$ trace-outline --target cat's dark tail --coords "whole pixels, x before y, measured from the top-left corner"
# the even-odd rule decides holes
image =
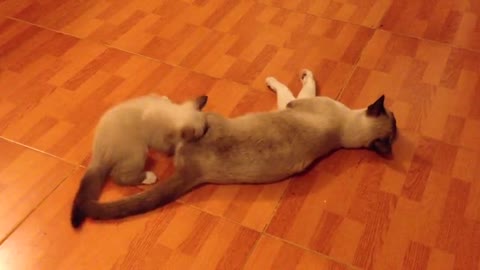
[[[176,174],[175,174],[167,180],[159,182],[153,187],[148,190],[141,192],[129,197],[113,202],[101,203],[96,200],[92,200],[85,203],[83,209],[83,213],[92,218],[100,220],[125,218],[125,217],[144,213],[169,203],[183,195],[202,183],[200,180],[185,179]]]
[[[74,200],[72,209],[71,214],[71,224],[73,228],[78,228],[82,225],[85,220],[87,216],[84,210],[87,202],[93,201],[97,201],[99,198],[108,173],[108,168],[104,167],[97,167],[93,168],[89,168],[84,176],[81,181],[81,183]]]

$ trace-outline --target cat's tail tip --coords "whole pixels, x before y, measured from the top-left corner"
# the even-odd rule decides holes
[[[71,217],[70,222],[71,220],[71,224],[74,229],[80,229],[80,228],[83,224],[85,221],[87,217],[83,211],[77,206],[75,205],[72,210]]]

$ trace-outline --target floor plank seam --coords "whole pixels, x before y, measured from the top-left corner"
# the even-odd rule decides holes
[[[301,14],[308,15],[341,23],[354,26],[367,28],[372,30],[377,31],[377,30],[394,34],[399,36],[411,38],[423,41],[427,41],[457,49],[461,49],[469,51],[475,53],[480,53],[480,50],[476,50],[464,47],[459,46],[449,43],[427,38],[410,35],[402,32],[398,32],[382,28],[383,16],[376,27],[372,27],[360,24],[349,22],[327,17],[320,15],[316,15],[304,12],[291,10],[281,7],[271,5],[269,6],[274,7],[290,12],[296,12]],[[35,23],[12,16],[5,16],[5,18],[25,23],[44,29],[65,35],[76,38],[80,40],[85,40],[98,43],[103,45],[109,48],[116,49],[128,53],[135,55],[144,57],[155,61],[161,63],[176,67],[184,68],[184,67],[162,61],[161,60],[144,55],[119,48],[102,41],[93,39],[80,37],[73,34],[69,33],[59,30],[54,29],[50,27]],[[215,31],[217,30],[211,28],[207,28]],[[213,78],[213,77],[206,75],[207,76]]]
[[[281,7],[270,5],[271,7],[275,7],[286,11],[293,12],[298,12],[298,13],[317,17],[356,26],[364,27],[375,31],[379,30],[380,31],[391,33],[395,35],[411,38],[423,41],[427,41],[457,49],[461,49],[472,52],[476,53],[480,53],[480,50],[475,50],[436,40],[423,38],[424,37],[417,37],[403,33],[385,29],[381,28],[385,13],[384,15],[376,27],[371,27],[360,24],[357,24],[336,19],[332,18],[324,17],[320,15],[314,15],[309,13],[298,11],[294,11]],[[164,64],[175,67],[185,68],[184,67],[177,65],[165,62],[158,59],[154,58],[141,54],[129,51],[106,43],[99,40],[90,39],[77,36],[70,33],[65,32],[48,27],[40,24],[34,23],[12,16],[5,16],[5,18],[25,23],[44,29],[58,33],[76,38],[80,40],[85,40],[98,43],[110,48],[118,50],[134,55],[139,56]],[[207,76],[211,78],[218,79],[210,76],[205,74]],[[193,72],[197,73],[196,71],[190,70]],[[363,53],[364,47],[361,54]]]
[[[80,167],[79,168],[78,166],[73,168],[69,174],[68,174],[60,181],[57,184],[53,189],[32,208],[25,217],[24,217],[9,231],[4,238],[0,239],[0,246],[2,246],[4,242],[8,240],[8,239],[18,228],[22,226],[25,221],[46,201],[61,185],[77,171]]]
[[[333,98],[339,102],[342,96],[344,91],[348,85],[353,76],[353,75],[357,69],[357,64],[359,63],[355,63],[355,64],[352,69],[348,77],[348,79],[346,79],[343,85],[340,90],[337,94],[335,98]],[[363,54],[363,50],[362,48],[362,52]],[[361,53],[360,56],[361,58]],[[321,96],[321,93],[320,94]]]
[[[345,81],[343,85],[335,98],[335,100],[341,101],[340,100],[342,96],[346,88],[349,84],[358,67],[358,65],[360,61],[361,60],[365,50],[371,42],[374,35],[377,30],[374,30],[374,32],[368,41],[363,47],[358,57],[355,62],[351,71],[348,77]]]
[[[372,26],[354,23],[349,21],[345,21],[330,17],[319,14],[314,14],[299,10],[295,10],[286,8],[281,6],[278,6],[273,4],[263,3],[256,1],[254,2],[259,3],[269,7],[272,7],[277,8],[284,11],[296,13],[311,16],[317,17],[322,19],[331,20],[331,21],[343,23],[348,25],[359,26],[375,30],[376,29],[381,25],[381,21],[380,19],[376,26]]]
[[[89,41],[90,42],[99,44],[108,48],[117,50],[129,54],[140,57],[159,63],[167,65],[173,67],[180,68],[192,71],[192,72],[197,74],[201,74],[193,70],[182,66],[170,63],[142,54],[123,49],[119,47],[113,46],[107,43],[100,40],[93,39],[76,36],[76,35],[59,30],[54,29],[43,25],[30,22],[25,20],[10,16],[7,16],[6,18],[31,25],[40,28],[67,36],[72,37],[79,40]],[[202,75],[206,76],[213,79],[224,79],[222,78],[217,78],[210,76],[206,74],[202,74]]]
[[[263,235],[271,237],[286,243],[292,245],[305,251],[314,253],[329,260],[336,262],[340,264],[345,265],[350,268],[356,270],[363,270],[363,269],[359,267],[343,261],[336,258],[306,247],[307,246],[303,246],[296,243],[280,237],[274,235],[269,233],[263,233]]]
[[[113,46],[105,42],[99,40],[87,38],[83,38],[69,33],[54,29],[49,27],[34,23],[24,20],[9,16],[5,18],[27,24],[49,31],[75,38],[75,39],[87,41],[99,44],[107,48],[117,50],[128,54],[146,59],[172,67],[187,70],[195,74],[201,75],[217,81],[226,81],[232,83],[238,84],[243,86],[248,87],[249,91],[253,90],[256,91],[265,91],[266,86],[261,89],[254,88],[251,84],[247,84],[236,81],[228,78],[222,77],[214,77],[207,74],[201,73],[193,69],[179,65],[160,60],[160,59],[150,57],[146,55],[126,50],[120,47]]]
[[[61,161],[68,164],[76,167],[80,167],[85,168],[85,166],[81,164],[74,163],[65,159],[48,152],[41,150],[25,144],[19,142],[5,137],[4,136],[0,136],[0,139],[2,139],[10,143],[17,144],[15,145],[21,146],[30,150],[43,154]]]
[[[290,12],[296,12],[301,14],[308,15],[337,22],[343,23],[349,25],[358,26],[374,30],[379,30],[391,33],[397,35],[416,39],[425,41],[429,41],[440,44],[449,46],[453,48],[459,49],[463,49],[472,52],[479,53],[480,50],[476,50],[468,48],[462,47],[457,46],[449,43],[431,39],[427,39],[422,37],[417,37],[400,32],[384,29],[382,23],[384,19],[388,12],[384,12],[383,16],[378,22],[376,26],[371,26],[360,24],[354,23],[333,18],[320,15],[317,15],[301,11],[293,10],[278,6],[265,4],[268,6],[274,7]]]
[[[243,270],[246,269],[247,264],[252,255],[257,248],[258,246],[259,241],[260,243],[261,238],[263,235],[261,232],[259,236],[256,240],[253,246],[250,250],[248,255],[246,257],[241,268],[239,268]]]
[[[388,33],[402,37],[404,37],[414,39],[425,42],[430,42],[439,45],[445,46],[456,49],[463,50],[473,53],[477,54],[480,53],[480,50],[476,50],[469,48],[458,46],[451,43],[444,42],[432,39],[431,39],[420,37],[415,36],[400,32],[397,32],[389,30],[383,28],[379,28],[375,30]]]
[[[287,192],[288,185],[287,183],[287,187],[283,190],[282,194],[278,200],[274,209],[272,213],[271,217],[269,221],[264,227],[261,233],[266,233],[266,231],[270,225],[277,212],[279,207],[285,196]],[[290,179],[286,180],[287,181],[292,181],[291,177]]]
[[[223,219],[229,222],[240,226],[247,229],[252,230],[259,233],[261,233],[264,231],[259,230],[246,226],[240,222],[236,220],[232,219],[228,217],[222,216],[224,215],[214,213],[206,209],[204,209],[193,204],[186,202],[182,200],[177,200],[176,202],[183,204],[183,205],[202,212],[212,216],[215,217]]]

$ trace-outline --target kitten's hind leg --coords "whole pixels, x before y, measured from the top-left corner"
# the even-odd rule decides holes
[[[156,182],[156,177],[154,173],[149,171],[148,172],[142,171],[125,171],[121,172],[115,171],[111,173],[114,181],[117,185],[126,186],[131,186],[143,184],[152,184]]]
[[[267,77],[266,79],[266,83],[269,88],[277,94],[277,108],[280,110],[286,108],[286,105],[291,101],[295,99],[295,98],[288,87],[281,83],[276,79],[273,77]]]
[[[116,184],[124,186],[130,186],[143,184],[148,185],[156,183],[157,179],[156,175],[153,172],[149,171],[131,171],[127,172],[124,172],[120,174],[116,173],[112,173],[112,175]]]
[[[303,69],[301,73],[300,79],[302,83],[303,86],[297,97],[298,99],[315,97],[316,95],[316,86],[313,74],[310,70],[306,69]]]
[[[156,182],[157,178],[153,172],[149,171],[145,172],[144,170],[145,162],[145,156],[139,155],[131,155],[130,158],[121,161],[114,166],[111,172],[114,182],[119,185],[131,185],[148,184],[152,184]]]

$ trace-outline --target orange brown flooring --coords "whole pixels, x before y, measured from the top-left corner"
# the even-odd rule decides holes
[[[2,0],[0,7],[0,269],[383,269],[480,270],[480,50],[480,2],[473,0],[428,0],[300,1],[120,0],[59,1]],[[365,106],[383,93],[397,118],[400,136],[394,147],[395,159],[387,161],[366,150],[342,150],[321,161],[305,175],[271,185],[249,186],[205,186],[165,207],[137,217],[111,222],[88,222],[79,233],[72,230],[69,223],[71,202],[89,159],[93,128],[100,115],[109,107],[131,97],[155,91],[179,101],[201,94],[209,94],[210,100],[207,109],[231,116],[274,109],[275,97],[264,85],[264,78],[271,75],[286,83],[296,92],[300,85],[297,78],[300,68],[313,69],[321,93],[358,108]],[[140,188],[119,188],[109,183],[102,199],[108,200],[138,192]],[[171,161],[159,156],[153,166],[160,178],[165,179],[172,171]]]

